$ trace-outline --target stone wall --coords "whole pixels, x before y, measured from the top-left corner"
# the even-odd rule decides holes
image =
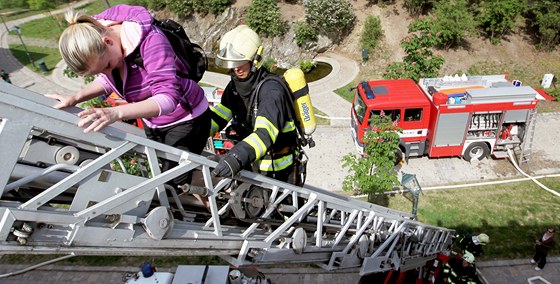
[[[221,36],[241,23],[243,19],[244,10],[238,10],[237,8],[229,7],[220,15],[207,15],[203,17],[196,15],[183,19],[168,12],[159,12],[155,17],[162,18],[172,18],[181,23],[192,41],[202,46],[205,51],[212,57],[217,53]],[[295,41],[295,33],[292,25],[283,37],[262,38],[265,58],[272,58],[277,61],[277,65],[282,68],[287,68],[295,66],[302,60],[311,60],[316,57],[319,53],[324,52],[333,44],[328,38],[322,37],[316,42],[308,44],[302,48],[298,47]]]

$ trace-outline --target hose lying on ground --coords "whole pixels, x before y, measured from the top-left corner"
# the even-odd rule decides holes
[[[18,271],[11,272],[4,274],[0,274],[0,279],[24,273],[38,268],[52,263],[67,259],[76,256],[74,255],[76,254],[72,253],[68,255],[67,255],[54,259],[41,263],[34,265]]]
[[[560,193],[556,192],[557,191],[552,190],[541,183],[533,177],[530,176],[520,169],[520,168],[515,161],[514,157],[513,156],[513,152],[510,150],[512,149],[507,149],[508,155],[510,160],[516,169],[523,175],[527,177],[542,188],[555,195],[559,197],[560,197]]]

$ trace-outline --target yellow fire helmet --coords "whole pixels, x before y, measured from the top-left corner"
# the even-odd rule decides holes
[[[471,264],[474,263],[475,259],[474,255],[473,254],[469,252],[465,252],[462,257],[463,260]]]
[[[489,241],[489,236],[486,234],[482,233],[477,236],[478,240],[481,245],[486,245]]]
[[[228,32],[223,36],[220,42],[219,51],[216,60],[216,65],[226,68],[234,68],[242,65],[249,61],[257,61],[253,64],[258,64],[258,61],[255,56],[260,56],[259,50],[262,50],[261,40],[257,33],[248,26],[246,25],[240,25]]]

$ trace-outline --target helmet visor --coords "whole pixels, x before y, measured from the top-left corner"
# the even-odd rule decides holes
[[[218,52],[215,62],[217,66],[224,67],[229,69],[238,67],[250,61],[246,56],[236,51],[230,43],[229,43]]]

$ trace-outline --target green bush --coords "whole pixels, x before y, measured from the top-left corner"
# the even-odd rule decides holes
[[[63,75],[69,78],[78,78],[79,76],[69,68],[67,66],[63,71]],[[87,84],[91,83],[95,78],[94,76],[84,76],[83,79],[84,79],[84,83]]]
[[[560,100],[560,89],[553,88],[555,89],[547,89],[546,91],[550,96],[554,97],[557,101]]]
[[[481,3],[478,12],[477,20],[483,31],[490,39],[493,44],[498,44],[503,36],[510,32],[515,26],[516,20],[521,14],[524,8],[524,4],[523,0],[494,0],[492,1],[486,1]]]
[[[166,0],[165,3],[165,7],[169,8],[170,10],[176,14],[181,15],[187,16],[191,15],[195,13],[199,13],[203,14],[208,12],[208,10],[204,8],[204,4],[198,3],[194,0],[174,1],[170,0]]]
[[[298,65],[299,65],[300,69],[305,73],[307,73],[309,72],[317,66],[316,62],[315,62],[311,60],[304,60],[300,61]]]
[[[446,49],[460,45],[464,41],[465,33],[474,32],[476,24],[472,15],[468,8],[466,0],[458,0],[456,1],[443,1],[436,4],[432,12],[432,16],[427,17],[421,16],[410,25],[409,29],[415,31],[422,30],[434,35],[437,39],[435,46]]]
[[[22,9],[29,8],[29,4],[24,0],[0,0],[0,9]]]
[[[158,11],[166,8],[166,1],[164,0],[131,0],[131,2],[130,4],[138,6],[143,6],[151,10],[155,10]]]
[[[118,160],[111,161],[110,166],[112,170],[125,173],[132,175],[138,176],[149,177],[152,175],[148,170],[149,164],[145,158],[140,156],[137,154],[132,154],[130,155],[122,155]]]
[[[316,41],[317,39],[317,34],[315,30],[307,23],[303,21],[299,21],[295,23],[295,37],[296,43],[298,46],[302,46],[305,42],[312,41]]]
[[[434,21],[434,26],[436,35],[440,40],[439,45],[444,48],[454,47],[460,45],[463,41],[466,34],[475,30],[475,23],[473,15],[469,10],[467,0],[458,0],[456,1],[442,1],[437,3],[433,9]]]
[[[58,4],[52,1],[38,0],[27,0],[27,2],[29,6],[30,9],[34,10],[38,10],[54,8],[54,7]]]
[[[553,50],[560,42],[560,3],[556,1],[539,1],[532,3],[528,10],[526,18],[527,26],[533,29],[533,34],[537,42],[537,48],[545,50]]]
[[[367,49],[371,49],[375,48],[384,34],[379,17],[370,15],[365,20],[363,29],[361,37],[361,47]]]
[[[206,14],[210,13],[215,14],[219,14],[223,12],[230,4],[229,0],[185,0],[181,1],[169,0],[137,0],[140,1],[144,1],[146,2],[145,6],[158,10],[160,10],[166,7],[170,9],[173,12],[181,16],[185,17],[191,15],[195,13],[202,14]]]
[[[229,6],[230,4],[229,0],[204,0],[206,1],[202,1],[207,5],[210,12],[211,13],[216,15],[220,14],[226,10]]]
[[[271,58],[267,58],[263,60],[262,66],[266,68],[269,71],[275,74],[278,69],[277,65],[277,61]]]
[[[320,33],[330,36],[335,40],[340,40],[343,35],[347,35],[353,28],[356,16],[354,15],[352,4],[346,0],[309,0],[304,2],[305,10],[305,20],[312,28]]]
[[[247,24],[256,31],[260,35],[267,36],[280,36],[284,34],[287,23],[281,19],[281,13],[276,1],[272,0],[254,0],[249,7],[246,17]]]

